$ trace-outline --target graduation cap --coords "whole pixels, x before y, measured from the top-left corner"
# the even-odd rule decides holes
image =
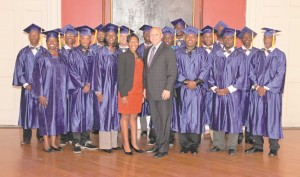
[[[51,30],[42,32],[42,34],[46,35],[46,39],[53,38],[58,38],[59,35],[61,31],[59,30],[61,29],[53,29],[55,30]]]
[[[224,23],[224,22],[220,20],[215,26],[214,29],[216,31],[218,31],[218,28],[222,26],[224,28],[228,28],[228,25]]]
[[[34,24],[32,24],[30,25],[22,31],[25,31],[23,32],[30,33],[32,31],[37,31],[39,33],[44,32],[42,31],[46,31],[44,29]]]
[[[175,31],[173,28],[167,26],[163,28],[162,31],[163,34],[169,34],[174,35]]]
[[[71,25],[69,24],[65,26],[61,29],[61,33],[65,35],[65,34],[69,34],[70,33],[75,35],[75,37],[78,33],[77,30]]]
[[[275,41],[275,37],[276,33],[280,32],[282,31],[274,29],[263,27],[265,28],[260,28],[265,31],[264,34],[264,36],[272,36],[272,49],[274,47]]]
[[[95,28],[96,31],[102,31],[102,28],[105,26],[101,24],[96,27]]]
[[[109,23],[103,27],[102,30],[102,31],[106,32],[106,33],[111,31],[116,33],[117,35],[119,27],[117,25],[110,23]]]
[[[198,36],[198,48],[200,45],[200,35],[201,31],[196,28],[192,26],[189,26],[187,27],[182,30],[186,35],[191,34],[196,34],[194,35]]]
[[[95,28],[95,33],[94,40],[94,44],[95,42],[96,44],[97,36],[98,31],[102,31],[103,25],[101,24],[96,27]],[[104,31],[103,30],[103,32],[104,32]]]
[[[240,32],[237,36],[238,38],[242,39],[244,34],[248,33],[249,34],[251,35],[252,43],[251,41],[251,46],[253,46],[253,41],[254,37],[258,34],[249,28],[245,26]]]
[[[84,25],[85,26],[82,26],[75,28],[78,32],[78,37],[79,35],[82,36],[90,36],[96,31],[94,29],[88,26]]]
[[[252,39],[258,34],[249,28],[245,26],[240,32],[237,36],[238,38],[242,39],[243,35],[247,33],[250,33],[248,34],[252,35]]]
[[[185,21],[181,18],[180,18],[178,19],[177,19],[171,22],[171,23],[175,28],[176,25],[180,25],[186,27],[186,25]]]
[[[151,30],[152,28],[152,26],[148,25],[144,24],[146,25],[144,25],[138,29],[142,31],[144,32],[144,33]]]
[[[201,29],[201,34],[199,35],[203,36],[205,34],[212,34],[213,42],[214,44],[214,37],[215,29],[212,27],[208,25],[206,26],[205,27]]]
[[[123,25],[124,26],[120,26],[120,34],[130,34],[134,32],[134,31],[127,27]]]
[[[78,32],[77,43],[79,45],[80,36],[91,36],[94,31],[95,33],[94,29],[93,29],[90,27],[85,25],[83,26],[82,26],[75,28]]]
[[[59,49],[61,49],[61,29],[57,28],[57,29],[46,31],[42,33],[42,34],[46,35],[46,39],[53,38],[54,38],[58,39],[59,45]]]
[[[229,36],[235,37],[234,38],[234,48],[236,45],[236,37],[240,32],[241,31],[231,28],[224,28],[220,34],[222,37]]]
[[[44,29],[34,24],[32,24],[30,25],[22,31],[25,31],[23,32],[30,33],[32,31],[37,31],[40,35],[40,42],[39,40],[41,46],[42,44],[42,32],[45,31]]]

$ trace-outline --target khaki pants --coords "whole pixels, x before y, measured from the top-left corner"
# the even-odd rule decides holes
[[[99,131],[99,149],[110,149],[118,147],[118,131],[113,131],[113,130],[109,132],[101,131]]]

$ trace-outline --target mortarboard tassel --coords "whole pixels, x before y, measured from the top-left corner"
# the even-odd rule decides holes
[[[176,31],[175,29],[174,40],[174,46],[176,46]]]
[[[120,43],[120,27],[118,27],[118,43]]]
[[[236,47],[236,31],[235,29],[234,36],[234,47]]]
[[[59,31],[58,35],[59,49],[63,48],[62,47],[61,40],[61,36]]]
[[[200,47],[200,31],[198,31],[198,42],[197,46]]]
[[[214,34],[215,36],[214,31],[214,27],[212,30],[212,40],[214,44]]]
[[[254,34],[252,30],[252,36],[251,47],[253,47]]]
[[[42,34],[42,30],[41,28],[40,35],[40,45],[43,46]]]
[[[80,44],[80,32],[78,30],[78,33],[77,46],[81,45]]]
[[[65,40],[66,36],[64,32],[64,45],[66,45]]]
[[[98,30],[96,28],[94,38],[94,44],[96,44],[97,40],[97,36]]]
[[[275,31],[272,38],[272,48],[274,48],[275,40]]]

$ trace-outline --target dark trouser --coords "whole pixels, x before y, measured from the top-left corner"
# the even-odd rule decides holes
[[[154,128],[151,128],[150,131],[149,136],[148,136],[150,141],[152,141],[156,142],[156,136]],[[171,130],[170,129],[170,134],[169,143],[174,143],[175,139],[175,132]]]
[[[213,145],[218,148],[222,150],[228,149],[226,150],[232,149],[236,150],[238,137],[238,133],[234,134],[230,133],[226,134],[228,135],[227,147],[226,145],[225,136],[225,132],[221,131],[213,131]]]
[[[258,149],[263,149],[263,146],[264,140],[262,136],[255,135],[254,138],[254,142],[253,147],[257,148]],[[280,140],[276,139],[273,139],[269,138],[269,148],[272,150],[279,150],[280,146],[278,142]]]
[[[169,139],[170,135],[172,106],[172,99],[164,100],[155,100],[149,99],[150,108],[151,112],[151,117],[154,124],[156,137],[156,144],[158,148],[159,152],[168,152],[169,146]]]
[[[175,140],[175,132],[171,130],[170,129],[170,134],[169,143],[172,143],[173,144]]]
[[[67,132],[67,134],[63,134],[59,135],[61,136],[61,142],[65,142],[72,141],[73,140],[73,136],[72,132]]]
[[[150,128],[150,131],[148,136],[150,141],[154,141],[155,142],[156,141],[156,137],[155,130],[154,128]]]
[[[31,141],[32,135],[32,129],[24,129],[23,127],[23,141]],[[39,139],[43,137],[39,135],[39,129],[37,129],[36,134],[37,139]]]
[[[143,131],[147,131],[147,120],[146,116],[144,117],[140,117],[140,122],[142,132]]]
[[[200,134],[190,133],[179,133],[179,141],[181,146],[189,147],[193,147],[198,148],[199,143],[200,145],[201,140],[201,136]]]
[[[83,133],[78,132],[74,132],[72,133],[73,135],[73,139],[72,144],[74,145],[78,143],[79,143],[79,144],[84,146],[86,141],[89,141],[90,140],[89,133],[90,132],[81,132]]]

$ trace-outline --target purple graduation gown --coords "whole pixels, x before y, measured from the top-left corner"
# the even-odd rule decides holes
[[[211,126],[212,130],[218,131],[222,131],[230,133],[238,133],[242,132],[242,123],[241,100],[241,96],[242,92],[245,88],[246,72],[245,55],[240,51],[236,49],[226,58],[221,48],[220,50],[216,52],[216,57],[213,61],[209,82],[209,87],[217,86],[220,89],[226,88],[232,85],[234,87],[238,90],[225,96],[218,96],[215,92],[213,95],[213,109]]]
[[[192,53],[191,57],[189,57],[184,46],[176,51],[176,55],[178,70],[177,84],[177,89],[180,89],[179,94],[179,98],[176,103],[178,107],[177,114],[179,116],[174,116],[172,123],[172,127],[174,131],[181,133],[193,133],[200,134],[205,131],[204,124],[205,102],[205,96],[206,90],[203,85],[199,85],[193,90],[187,88],[183,83],[184,80],[193,80],[200,79],[207,83],[208,78],[211,65],[207,56],[206,51],[202,48],[196,48]]]
[[[69,113],[70,121],[69,123],[70,127],[69,131],[76,132],[82,132],[91,131],[93,126],[94,116],[94,112],[93,105],[95,97],[94,93],[91,89],[89,93],[83,93],[83,88],[86,84],[91,83],[92,68],[94,56],[90,50],[86,56],[82,50],[83,46],[78,46],[70,51],[68,58],[68,63],[69,75],[70,79],[68,85],[69,103],[70,115]]]
[[[213,91],[207,86],[209,85],[205,85],[206,90],[205,103],[205,114],[204,116],[205,124],[209,125],[211,124],[212,112],[212,105]],[[207,53],[207,51],[202,47],[205,51],[206,52],[208,57],[208,61],[211,63],[212,63],[216,55],[216,52],[221,49],[219,45],[215,43],[213,43],[213,48],[210,53]]]
[[[96,42],[94,45],[93,43],[90,47],[90,48],[95,56],[95,54],[96,54],[99,49],[103,47],[104,46],[98,46]]]
[[[150,108],[149,104],[147,100],[145,100],[142,105],[142,109],[140,113],[139,114],[140,118],[141,117],[149,116],[150,114]],[[142,44],[140,44],[137,50],[137,53],[142,57],[144,56],[145,46],[143,42]]]
[[[27,91],[23,86],[23,84],[27,83],[31,85],[32,83],[32,76],[34,64],[35,59],[42,53],[46,51],[46,50],[42,45],[36,54],[37,55],[34,55],[28,45],[22,49],[18,53],[15,65],[13,77],[13,81],[12,85],[15,86],[22,86],[21,93],[21,95],[19,117],[18,125],[23,127],[24,129],[37,128],[38,128],[38,119],[36,116],[37,100],[33,99],[31,93],[31,91]]]
[[[45,96],[48,103],[45,109],[38,103],[38,118],[40,133],[40,135],[54,135],[63,134],[67,132],[67,87],[68,69],[66,64],[66,60],[62,54],[59,54],[58,58],[54,58],[49,52],[44,52],[40,57],[36,59],[33,74],[32,94],[34,98],[38,100],[39,96]]]
[[[282,118],[282,97],[284,86],[285,81],[286,65],[286,58],[285,54],[281,51],[276,48],[266,57],[264,51],[259,51],[258,56],[251,61],[250,80],[252,85],[256,84],[270,88],[264,96],[260,97],[256,91],[252,89],[250,96],[250,108],[249,112],[250,122],[250,128],[252,128],[253,135],[258,135],[268,137],[274,139],[279,139],[283,138],[282,125],[281,126]]]
[[[247,74],[245,86],[246,86],[246,90],[242,92],[242,117],[243,125],[246,125],[244,126],[249,127],[248,117],[249,117],[248,115],[250,100],[249,101],[250,89],[251,89],[249,76],[250,74],[250,62],[252,59],[257,57],[257,52],[260,51],[258,48],[252,47],[252,49],[250,51],[249,55],[246,55],[246,54],[242,47],[241,47],[237,49],[239,50],[245,54],[246,58],[245,63],[246,61],[246,72]]]
[[[94,66],[91,85],[93,91],[98,92],[102,92],[103,96],[103,102],[99,103],[98,101],[95,101],[95,115],[94,128],[95,130],[104,131],[108,132],[112,130],[117,131],[121,128],[119,122],[120,117],[118,111],[118,103],[117,74],[117,62],[118,56],[122,51],[118,49],[113,53],[110,52],[106,46],[100,49],[99,49],[95,57],[93,66]]]

